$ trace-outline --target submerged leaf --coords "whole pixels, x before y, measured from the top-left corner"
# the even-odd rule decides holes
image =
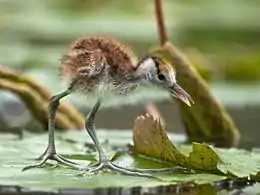
[[[137,152],[163,161],[172,166],[178,166],[207,172],[223,174],[231,176],[244,177],[252,176],[259,177],[260,169],[260,154],[258,153],[235,149],[219,149],[205,143],[193,143],[191,147],[189,147],[189,152],[182,152],[182,149],[177,147],[172,144],[167,135],[165,130],[159,121],[154,119],[151,115],[147,114],[144,116],[139,116],[135,121],[133,132],[133,137],[134,145],[133,150]]]

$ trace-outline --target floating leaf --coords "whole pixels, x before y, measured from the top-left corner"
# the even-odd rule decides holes
[[[180,166],[191,169],[214,173],[223,174],[231,176],[244,177],[252,176],[259,177],[260,169],[260,154],[255,152],[251,152],[243,150],[233,149],[219,149],[205,143],[193,143],[192,146],[186,147],[186,152],[184,153],[181,148],[178,148],[171,143],[160,121],[154,119],[152,115],[147,114],[144,116],[139,116],[135,121],[133,132],[133,137],[134,145],[133,150],[144,155],[162,160],[163,161],[172,166]]]
[[[78,175],[80,171],[74,170],[61,166],[54,166],[53,161],[48,161],[49,163],[41,168],[28,170],[24,172],[20,172],[23,167],[34,162],[32,159],[40,155],[46,147],[47,134],[29,134],[25,133],[24,139],[18,139],[15,135],[5,134],[0,134],[0,185],[19,185],[23,187],[58,188],[95,188],[118,187],[134,187],[138,186],[147,187],[152,187],[173,184],[181,184],[189,182],[194,182],[198,184],[208,183],[225,179],[226,176],[207,173],[197,173],[193,174],[185,172],[181,170],[176,170],[174,174],[165,172],[163,173],[152,173],[157,177],[162,179],[162,181],[149,178],[134,177],[121,175],[114,172],[102,172],[96,175],[95,174],[83,177]],[[85,148],[86,143],[92,143],[86,132],[83,131],[79,132],[71,131],[66,133],[56,133],[56,144],[57,152],[62,155],[72,159],[79,163],[87,165],[97,160],[96,151],[90,151]],[[113,153],[117,152],[108,144],[113,143],[120,147],[130,142],[132,137],[130,131],[118,133],[118,131],[99,131],[97,133],[107,155],[109,156]],[[140,168],[158,168],[165,167],[165,164],[142,157],[138,155],[132,155],[125,153],[121,153],[113,162],[123,167]],[[107,143],[107,135],[113,135]],[[68,142],[68,138],[71,140]]]

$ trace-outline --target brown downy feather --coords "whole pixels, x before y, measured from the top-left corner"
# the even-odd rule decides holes
[[[108,35],[97,35],[93,36],[89,35],[90,36],[81,36],[76,39],[70,46],[69,51],[62,57],[60,67],[60,72],[61,76],[67,78],[72,79],[76,77],[79,69],[85,66],[90,66],[94,65],[99,66],[102,61],[106,60],[109,65],[111,69],[110,74],[115,75],[128,73],[133,71],[137,63],[136,57],[130,48],[123,44],[112,36]]]
[[[79,50],[69,50],[67,54],[63,55],[61,59],[60,72],[60,76],[63,78],[67,78],[72,79],[80,75],[78,75],[85,67],[94,66],[98,68],[102,65],[105,60],[105,58],[102,53],[99,49],[93,50],[88,50],[83,49]]]

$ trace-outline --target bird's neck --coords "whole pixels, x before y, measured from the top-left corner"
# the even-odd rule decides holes
[[[129,74],[127,75],[125,79],[126,81],[130,83],[139,85],[140,84],[146,84],[149,80],[149,76],[146,74],[140,74],[137,72],[133,72],[135,73]]]

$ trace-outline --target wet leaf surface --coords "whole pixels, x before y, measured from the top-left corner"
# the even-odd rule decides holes
[[[235,149],[219,149],[205,143],[193,143],[192,146],[184,146],[177,148],[169,139],[165,130],[158,120],[156,120],[150,115],[146,114],[145,116],[141,116],[136,119],[133,132],[134,148],[133,146],[134,151],[138,152],[147,156],[159,159],[172,166],[176,165],[190,169],[202,171],[208,173],[215,173],[221,175],[240,177],[248,177],[250,176],[259,177],[260,167],[260,157],[259,153]]]

